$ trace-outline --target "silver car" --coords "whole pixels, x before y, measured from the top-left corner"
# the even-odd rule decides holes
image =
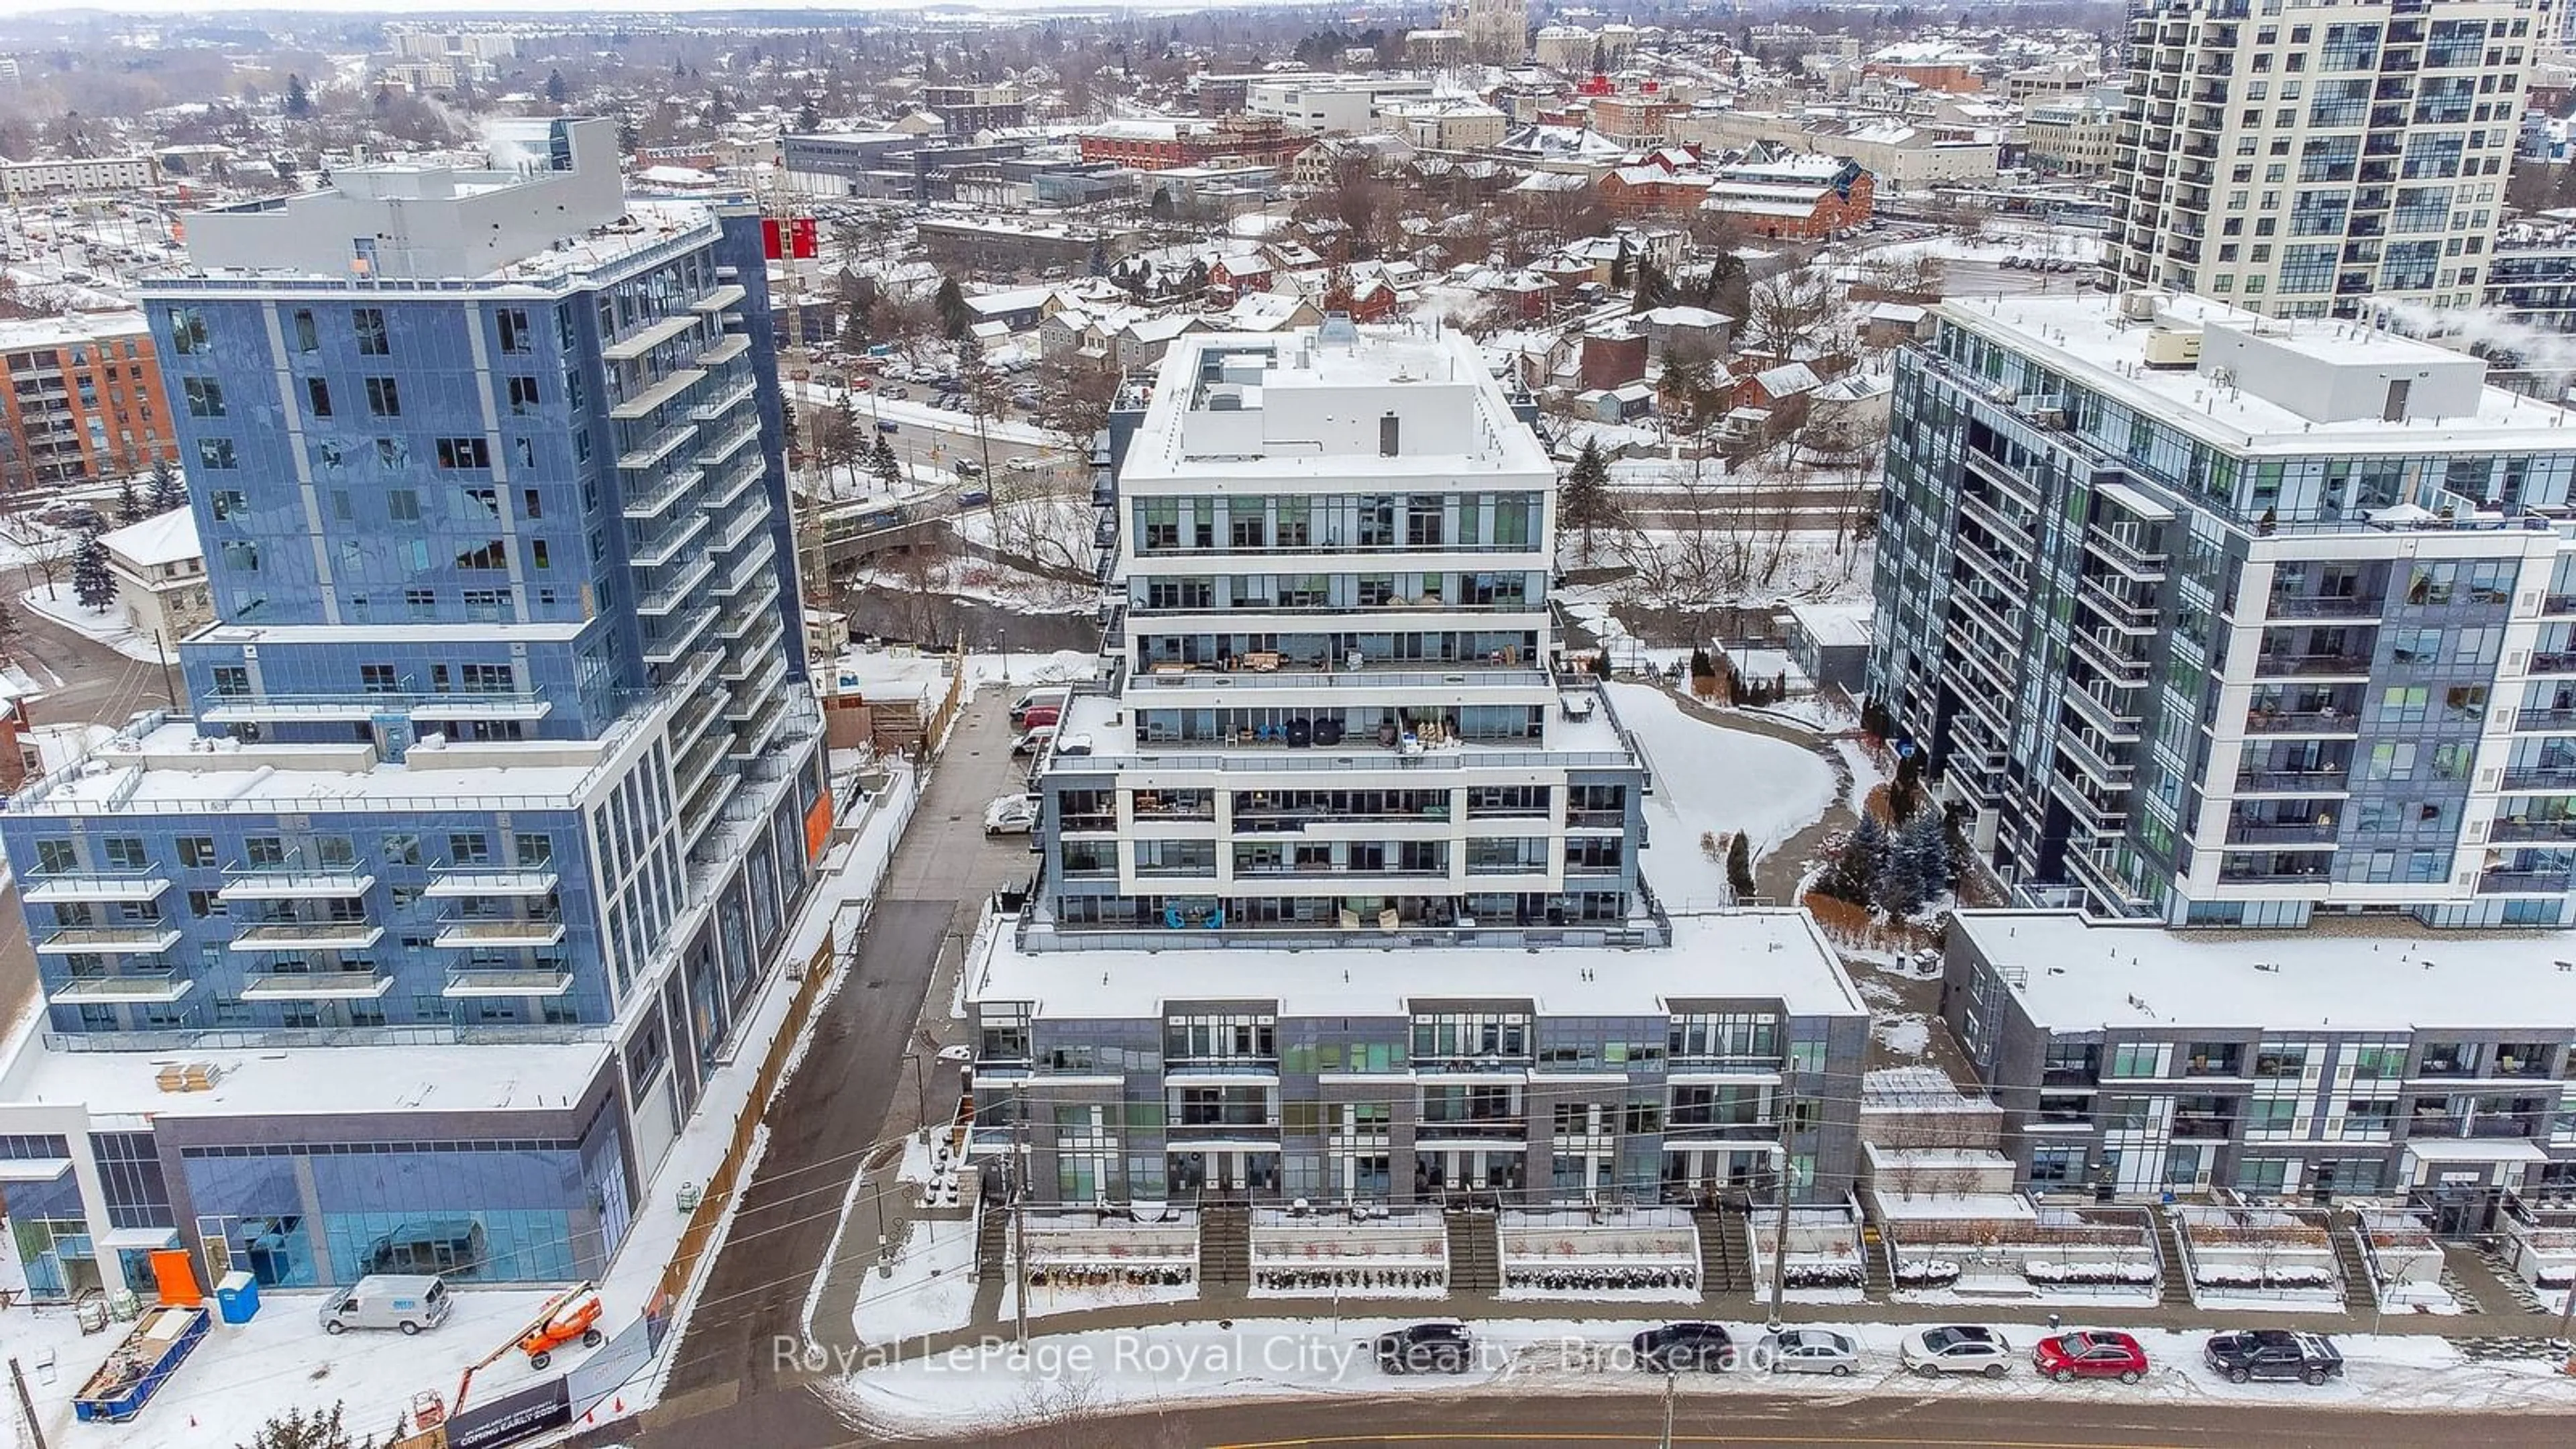
[[[1786,1329],[1763,1337],[1760,1347],[1761,1360],[1771,1372],[1798,1373],[1822,1373],[1845,1378],[1858,1371],[1860,1346],[1852,1337],[1820,1328]]]

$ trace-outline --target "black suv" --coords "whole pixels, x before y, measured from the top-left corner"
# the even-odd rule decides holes
[[[1473,1343],[1466,1329],[1458,1323],[1420,1323],[1379,1336],[1374,1347],[1380,1368],[1390,1374],[1435,1371],[1462,1375],[1473,1366]]]
[[[1632,1350],[1639,1369],[1670,1374],[1686,1370],[1717,1372],[1731,1366],[1733,1357],[1731,1339],[1723,1325],[1703,1322],[1678,1322],[1643,1331],[1632,1337]]]
[[[2249,1330],[2215,1334],[2208,1340],[2204,1354],[2209,1367],[2237,1384],[2256,1379],[2281,1381],[2295,1379],[2314,1386],[2343,1375],[2343,1358],[2330,1339],[2321,1335],[2281,1330]]]

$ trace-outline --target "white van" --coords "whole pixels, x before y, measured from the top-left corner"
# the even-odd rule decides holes
[[[1069,686],[1035,686],[1022,695],[1011,707],[1010,718],[1015,728],[1021,726],[1032,709],[1051,709],[1060,713],[1069,700],[1071,691]]]
[[[452,1311],[452,1300],[442,1278],[436,1275],[373,1274],[326,1298],[319,1315],[322,1328],[333,1336],[351,1329],[396,1329],[407,1336],[441,1325]]]

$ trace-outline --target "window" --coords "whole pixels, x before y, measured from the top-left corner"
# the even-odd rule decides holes
[[[472,570],[494,570],[507,568],[506,547],[502,540],[492,540],[474,548],[456,554],[456,568]]]
[[[198,444],[199,466],[211,470],[231,470],[238,466],[233,441],[227,438],[200,438]]]
[[[397,522],[417,521],[421,516],[417,492],[410,489],[392,489],[387,491],[386,498],[389,518]]]
[[[166,316],[172,336],[172,348],[175,353],[184,355],[205,353],[208,349],[208,335],[202,310],[193,306],[175,306],[168,309]]]
[[[450,865],[474,865],[489,864],[491,857],[488,840],[481,833],[451,833],[448,842],[448,857]]]
[[[414,588],[405,590],[404,596],[406,612],[413,618],[427,618],[435,616],[435,590]]]
[[[2151,1044],[2130,1044],[2117,1047],[2112,1053],[2106,1075],[2110,1077],[2152,1077],[2159,1074],[2161,1048]]]
[[[501,352],[512,355],[526,355],[533,352],[535,337],[527,312],[521,309],[502,309],[495,315]]]
[[[220,697],[245,697],[252,693],[246,666],[218,665],[211,670],[213,692]]]
[[[314,418],[328,418],[334,415],[327,379],[318,377],[305,378],[308,409]]]
[[[423,863],[420,838],[416,833],[389,833],[382,837],[382,856],[388,864],[417,866]]]
[[[365,379],[365,388],[370,415],[377,417],[398,417],[401,413],[397,379],[389,376],[373,376]]]
[[[365,356],[390,356],[389,338],[384,311],[379,308],[363,307],[352,309],[353,329],[356,337],[358,354]]]
[[[226,415],[224,394],[220,382],[213,378],[183,378],[183,393],[188,414],[194,417],[221,417]]]
[[[509,410],[516,415],[523,415],[540,407],[541,401],[537,379],[533,376],[510,376],[507,383]]]
[[[309,309],[297,309],[291,314],[290,327],[293,349],[300,354],[311,354],[319,351],[318,329],[314,313]]]
[[[395,667],[389,664],[362,664],[359,669],[362,692],[368,694],[390,694],[398,692],[399,688]]]
[[[436,446],[437,466],[444,470],[488,470],[490,465],[487,439],[478,437],[439,439]]]
[[[520,868],[531,869],[549,865],[552,859],[551,836],[543,833],[521,833],[514,837],[514,861]]]
[[[246,494],[239,490],[219,490],[210,494],[210,504],[213,516],[218,522],[232,519],[247,512]]]
[[[182,836],[175,840],[176,853],[181,867],[192,869],[212,869],[216,864],[215,846],[212,837]]]

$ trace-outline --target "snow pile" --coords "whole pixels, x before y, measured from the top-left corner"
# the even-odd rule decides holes
[[[1781,740],[1716,724],[1684,711],[1671,695],[1654,686],[1616,683],[1607,686],[1617,715],[1644,755],[1656,792],[1644,802],[1649,838],[1640,863],[1669,910],[1703,910],[1733,903],[1723,853],[1715,844],[1737,831],[1748,834],[1755,862],[1824,816],[1839,788],[1833,768],[1814,753]]]

